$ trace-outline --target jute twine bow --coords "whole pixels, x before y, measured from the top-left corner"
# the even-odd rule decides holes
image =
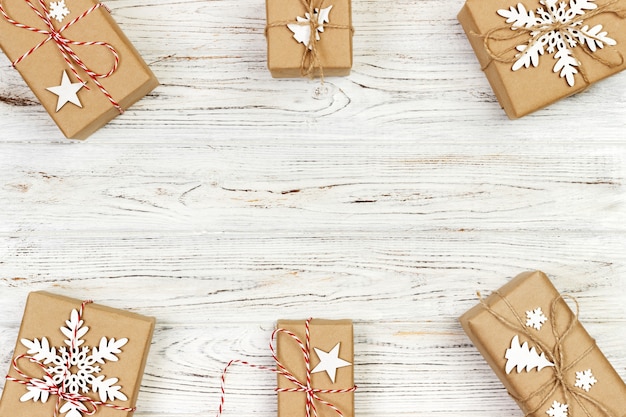
[[[300,2],[310,17],[308,21],[301,22],[297,21],[283,21],[268,23],[265,28],[265,36],[268,36],[269,29],[280,27],[285,27],[289,24],[306,25],[310,25],[310,34],[309,41],[304,50],[301,60],[300,72],[303,77],[313,77],[316,70],[319,70],[320,78],[323,84],[324,78],[323,67],[319,55],[317,35],[318,28],[329,29],[346,29],[354,33],[353,27],[348,25],[338,25],[326,23],[320,23],[315,13],[315,9],[321,10],[324,6],[325,0],[321,0],[320,4],[316,8],[314,5],[314,0],[300,0]]]
[[[119,411],[134,412],[136,408],[130,408],[95,400],[90,397],[67,391],[65,384],[67,374],[63,376],[62,381],[58,386],[54,381],[54,376],[50,373],[42,362],[29,355],[23,354],[14,358],[12,362],[12,367],[21,377],[21,379],[7,375],[6,380],[14,382],[46,392],[50,395],[57,396],[53,417],[58,417],[60,407],[63,401],[70,403],[81,411],[83,415],[91,416],[97,414],[99,406],[111,408]],[[18,362],[24,359],[40,367],[44,373],[43,379],[30,376],[21,369]],[[72,338],[72,346],[70,346],[69,355],[65,366],[67,370],[71,368],[70,362],[76,350],[74,343],[75,338]],[[78,321],[82,320],[83,312],[86,305],[92,303],[92,300],[86,300],[81,305],[78,317]]]
[[[598,347],[592,338],[592,344],[579,356],[566,364],[564,359],[565,339],[579,322],[579,306],[576,299],[568,295],[560,295],[552,301],[550,309],[550,319],[552,331],[556,344],[551,348],[527,328],[522,318],[507,299],[497,291],[494,294],[501,298],[515,318],[515,321],[511,321],[493,309],[482,297],[479,292],[480,302],[484,308],[501,323],[507,327],[517,332],[521,332],[545,353],[549,360],[554,363],[552,378],[527,396],[520,398],[510,394],[518,402],[525,405],[534,399],[538,399],[538,406],[527,412],[524,417],[528,417],[540,410],[560,388],[564,396],[566,405],[573,399],[578,404],[586,417],[598,417],[591,413],[583,403],[585,401],[593,406],[606,417],[616,417],[600,402],[577,389],[573,384],[566,381],[566,373]],[[558,329],[557,319],[558,315],[558,303],[566,298],[574,302],[576,309],[565,331],[560,333]]]
[[[107,42],[97,41],[77,41],[69,39],[63,36],[63,32],[82,20],[96,10],[102,7],[109,11],[103,3],[97,3],[57,30],[52,23],[48,8],[44,0],[37,0],[41,10],[29,0],[24,0],[30,8],[41,20],[45,25],[45,29],[34,27],[18,22],[8,15],[1,0],[0,1],[0,12],[6,21],[17,27],[46,36],[45,38],[21,56],[11,63],[15,67],[51,40],[55,43],[68,66],[79,81],[89,90],[84,79],[79,74],[75,65],[81,68],[93,81],[99,89],[119,112],[123,114],[123,109],[101,83],[99,79],[110,77],[117,69],[119,65],[119,55],[115,48]],[[73,49],[73,46],[101,46],[106,48],[112,56],[114,61],[109,71],[105,73],[98,73],[89,68]]]
[[[494,61],[502,63],[512,63],[519,59],[515,56],[509,57],[509,53],[516,50],[517,45],[509,47],[500,52],[494,51],[491,43],[501,41],[508,41],[523,37],[526,38],[530,35],[532,41],[528,48],[540,41],[542,37],[553,31],[559,32],[564,40],[563,31],[567,28],[599,15],[604,14],[613,14],[623,19],[626,18],[626,8],[617,6],[622,0],[611,0],[605,4],[587,12],[578,19],[568,21],[564,23],[554,17],[555,23],[547,24],[541,22],[531,26],[516,26],[512,29],[511,25],[505,24],[491,29],[484,34],[480,34],[473,32],[470,34],[483,38],[484,47],[491,60],[481,68],[484,70]],[[618,51],[619,62],[613,62],[604,59],[598,55],[591,52],[586,45],[580,44],[581,48],[572,48],[574,54],[580,49],[588,56],[592,59],[610,68],[620,67],[624,62],[624,56]],[[578,70],[582,77],[585,84],[589,85],[590,81],[585,71],[582,66],[578,66]],[[601,42],[602,40],[592,35],[588,36]],[[508,32],[505,34],[499,34],[504,31]]]
[[[297,335],[286,329],[278,328],[272,333],[269,345],[274,360],[278,369],[271,367],[261,365],[253,364],[243,360],[231,360],[224,369],[221,378],[221,396],[220,405],[216,417],[220,417],[223,413],[225,400],[225,380],[227,371],[232,364],[241,364],[254,368],[272,372],[283,376],[296,386],[292,388],[275,388],[275,392],[302,392],[306,393],[305,411],[305,417],[318,417],[316,402],[333,410],[340,417],[344,417],[343,413],[336,405],[321,398],[318,394],[335,394],[353,392],[358,388],[355,384],[352,388],[340,389],[317,389],[312,387],[311,380],[310,351],[310,325],[311,317],[305,321],[305,339],[304,343]],[[301,381],[278,360],[274,345],[274,341],[278,333],[284,333],[297,343],[300,348],[306,368],[306,376],[305,381]]]

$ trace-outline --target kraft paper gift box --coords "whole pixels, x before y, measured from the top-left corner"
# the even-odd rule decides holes
[[[63,133],[68,138],[85,139],[155,88],[159,82],[110,15],[109,11],[95,0],[60,0],[56,2],[48,0],[0,0],[5,13],[0,15],[0,46]],[[98,45],[68,44],[72,51],[65,54],[86,86],[81,88],[81,82],[71,69],[53,38],[57,36],[79,43],[98,41]],[[92,79],[73,58],[74,54],[88,70],[95,74],[106,75],[114,69],[117,53],[119,66],[108,77]],[[23,28],[17,25],[25,25],[48,33],[38,33]],[[50,39],[27,56],[26,54],[46,39]],[[45,15],[53,26],[54,31],[46,24]],[[60,87],[63,93],[58,95]],[[57,34],[50,36],[55,30]]]
[[[460,22],[500,104],[511,119],[519,118],[587,88],[592,84],[626,68],[624,57],[626,53],[626,0],[579,0],[573,1],[537,0],[467,0],[457,18]]]
[[[354,388],[353,363],[353,328],[351,320],[334,320],[312,319],[310,323],[310,349],[311,385],[313,389],[330,390],[349,390]],[[306,381],[306,367],[301,348],[290,336],[283,332],[277,332],[277,354],[279,362],[285,366],[299,381]],[[282,392],[278,391],[278,417],[305,417],[306,394],[302,392]],[[344,417],[354,417],[354,394],[353,389],[351,392],[333,393],[319,393],[320,398],[332,404],[341,411]],[[284,329],[293,333],[302,341],[306,341],[305,320],[278,320],[277,328]],[[315,405],[319,417],[338,417],[336,410],[316,401]],[[294,384],[280,374],[278,380],[278,388],[294,388]]]
[[[45,292],[32,292],[28,298],[11,366],[0,402],[0,417],[53,417],[59,399],[59,417],[85,417],[95,407],[91,401],[108,403],[97,407],[96,417],[129,417],[136,402],[155,323],[153,318],[94,304],[85,304],[83,309],[81,301]],[[77,404],[72,405],[71,398],[48,392],[49,397],[41,390],[42,386],[53,390],[56,386],[68,395],[74,395]],[[18,365],[19,373],[13,366]]]
[[[524,413],[533,417],[626,417],[626,386],[565,301],[571,297],[560,295],[544,273],[538,271],[522,273],[462,316],[459,320],[467,334]],[[572,298],[569,304],[576,303]]]
[[[351,4],[350,0],[266,0],[267,27],[266,31],[268,55],[267,62],[272,76],[278,78],[310,76],[342,76],[349,75],[352,65],[352,33]]]

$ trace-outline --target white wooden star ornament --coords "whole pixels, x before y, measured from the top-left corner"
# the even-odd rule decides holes
[[[84,87],[83,83],[72,83],[70,80],[66,70],[64,70],[62,78],[61,85],[47,88],[45,89],[58,96],[56,111],[57,112],[66,104],[69,102],[81,108],[82,108],[82,104],[78,98],[77,94],[80,89]]]
[[[333,349],[328,352],[322,350],[317,348],[313,348],[321,362],[310,372],[313,373],[317,373],[326,371],[332,382],[335,383],[336,373],[338,368],[350,366],[352,365],[351,363],[340,358],[339,359],[340,342],[333,347]]]

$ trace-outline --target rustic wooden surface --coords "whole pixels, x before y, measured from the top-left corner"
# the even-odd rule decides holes
[[[357,416],[518,417],[521,413],[463,333],[455,318],[476,302],[475,290],[490,291],[523,270],[543,269],[561,291],[576,295],[582,307],[581,319],[622,377],[626,377],[626,232],[624,179],[626,174],[626,74],[617,75],[533,115],[510,122],[499,107],[456,20],[461,1],[354,1],[354,69],[350,77],[329,79],[335,94],[321,100],[312,99],[313,80],[272,80],[265,67],[264,2],[247,0],[108,0],[113,15],[161,80],[163,86],[83,143],[64,140],[5,58],[0,56],[0,301],[0,362],[8,367],[27,292],[44,289],[158,317],[158,324],[139,401],[139,416],[212,416],[217,406],[220,370],[230,358],[244,358],[270,365],[267,340],[276,318],[347,317],[355,320]],[[247,369],[235,369],[229,381],[226,416],[275,416],[274,377]]]

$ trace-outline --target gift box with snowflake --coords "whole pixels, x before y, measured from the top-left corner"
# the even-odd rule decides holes
[[[0,46],[63,133],[69,138],[84,139],[143,97],[158,85],[156,78],[112,18],[107,8],[97,0],[0,0]]]
[[[518,118],[548,105],[558,100],[587,88],[591,84],[626,68],[624,57],[626,53],[626,0],[504,0],[467,0],[458,17],[499,102],[510,118]]]
[[[93,415],[100,417],[125,417],[131,415],[134,410],[155,322],[152,318],[43,292],[34,292],[29,295],[16,347],[0,402],[0,416],[45,416],[84,417]]]
[[[573,298],[560,295],[544,273],[538,271],[521,274],[486,298],[460,318],[462,326],[480,352],[526,415],[532,417],[623,417],[625,412],[626,386],[614,369],[578,320],[578,303]],[[573,313],[568,303],[576,307]]]
[[[266,34],[268,48],[267,63],[272,76],[277,78],[288,77],[343,76],[349,74],[352,66],[352,39],[351,6],[350,0],[266,0],[267,25]]]

